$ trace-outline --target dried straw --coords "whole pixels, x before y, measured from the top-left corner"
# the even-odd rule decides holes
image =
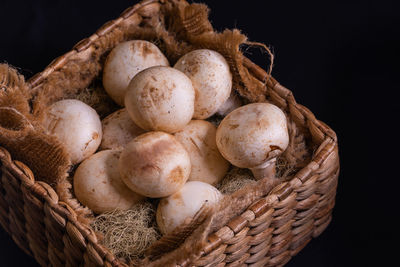
[[[216,188],[220,190],[221,193],[226,194],[230,194],[237,191],[238,190],[246,185],[251,183],[255,183],[256,181],[249,170],[245,169],[241,169],[236,167],[233,167],[223,179],[223,180],[219,182],[216,186]]]
[[[126,211],[116,210],[112,212],[104,213],[96,217],[92,223],[92,226],[96,232],[101,233],[103,236],[102,243],[113,252],[115,256],[132,260],[136,259],[142,256],[145,250],[153,243],[161,237],[155,222],[155,206],[148,201],[134,205],[131,209]]]
[[[118,109],[118,105],[114,102],[113,102],[104,89],[102,85],[94,84],[93,85],[80,91],[78,95],[72,97],[85,103],[94,108],[101,118],[103,118],[110,114],[114,111]]]

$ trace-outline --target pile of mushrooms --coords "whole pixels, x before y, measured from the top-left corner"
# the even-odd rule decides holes
[[[224,57],[215,51],[205,49],[195,50],[181,57],[173,68],[157,46],[147,41],[135,40],[119,44],[111,51],[106,60],[103,72],[103,85],[107,93],[121,108],[100,121],[99,115],[89,106],[77,100],[62,100],[50,106],[43,124],[48,133],[56,136],[64,144],[73,164],[79,164],[73,178],[74,191],[78,200],[96,213],[118,210],[126,210],[147,198],[159,198],[156,220],[162,233],[167,234],[192,218],[205,205],[210,205],[219,201],[222,195],[215,187],[226,175],[231,164],[240,168],[249,168],[257,180],[266,177],[274,179],[276,158],[287,148],[289,140],[285,114],[277,107],[268,103],[259,103],[243,105],[232,89],[232,77],[229,66]],[[215,115],[224,117],[218,128],[206,120]]]

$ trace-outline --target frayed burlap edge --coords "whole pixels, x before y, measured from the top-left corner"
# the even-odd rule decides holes
[[[0,64],[0,144],[12,154],[14,159],[25,163],[34,173],[37,180],[44,181],[53,186],[59,181],[66,179],[71,164],[67,154],[56,138],[45,134],[41,126],[35,120],[30,112],[30,92],[23,76],[19,74],[16,69],[6,64]]]
[[[30,97],[29,90],[26,84],[23,76],[19,74],[17,70],[11,66],[7,64],[0,64],[0,107],[9,107],[13,108],[17,110],[25,116],[30,116],[30,110],[29,101]]]

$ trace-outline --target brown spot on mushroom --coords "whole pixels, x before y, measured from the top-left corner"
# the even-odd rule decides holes
[[[170,197],[174,200],[177,200],[181,198],[181,196],[180,192],[178,192],[174,194]]]
[[[175,150],[174,146],[172,142],[168,140],[159,140],[153,144],[149,153],[153,154],[153,156],[161,155],[162,154],[166,151],[169,150],[173,151]]]
[[[225,143],[223,144],[228,145],[230,142],[229,136],[223,136],[222,141],[221,139],[222,142],[220,143]]]
[[[232,124],[234,125],[229,125],[230,129],[235,129],[240,126],[238,125],[240,124]]]
[[[192,139],[194,138],[189,137],[191,138],[189,138],[191,142],[194,146],[199,154],[202,156],[202,154],[201,150],[194,140]]]
[[[86,153],[86,151],[85,151],[84,150],[86,150],[89,145],[92,141],[96,140],[99,136],[100,135],[96,132],[92,133],[92,139],[85,143],[85,146],[83,150],[84,151]]]
[[[184,204],[181,193],[179,192],[176,193],[171,196],[171,199],[177,202],[177,206],[178,205],[184,206]]]
[[[194,60],[195,61],[191,61],[187,62],[187,66],[189,66],[185,69],[185,73],[190,74],[188,75],[194,76],[199,70],[199,64]]]
[[[147,164],[143,166],[142,165],[141,170],[145,173],[147,173],[152,171],[155,170],[159,172],[160,170],[158,166],[151,164]]]
[[[159,203],[160,206],[163,207],[167,205],[168,205],[169,201],[168,198],[163,198]]]
[[[160,168],[157,165],[157,160],[160,155],[172,153],[175,151],[174,143],[169,140],[157,140],[156,142],[146,137],[150,133],[142,135],[142,136],[138,141],[145,145],[145,149],[139,154],[134,153],[131,155],[131,159],[128,164],[132,165],[136,168],[140,169],[144,172],[148,172],[153,171],[161,172]]]
[[[89,145],[91,141],[92,143],[93,139],[92,139],[90,140],[89,141],[85,143],[85,147],[81,150],[84,151],[85,151]]]
[[[170,181],[172,183],[178,183],[182,181],[183,173],[183,169],[179,166],[177,166],[171,171],[168,177],[168,181]]]
[[[147,42],[143,42],[142,45],[142,54],[145,59],[148,56],[146,55],[153,54],[153,52],[151,48]]]

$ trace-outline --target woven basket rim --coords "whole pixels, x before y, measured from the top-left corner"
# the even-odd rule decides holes
[[[306,182],[304,178],[312,171],[318,169],[329,157],[334,152],[337,147],[337,137],[334,131],[324,123],[316,119],[312,112],[307,108],[297,103],[291,91],[281,85],[273,78],[267,79],[268,75],[265,70],[260,67],[247,58],[243,61],[245,66],[253,76],[265,83],[275,95],[271,95],[280,103],[280,108],[296,112],[306,119],[308,128],[312,128],[316,130],[321,141],[318,149],[312,157],[310,162],[293,177],[292,180],[283,183],[274,188],[267,196],[271,199],[283,200],[291,193],[291,184],[298,182]],[[21,184],[27,187],[30,193],[39,198],[44,200],[66,223],[78,230],[80,236],[84,238],[102,260],[106,260],[113,266],[124,266],[126,265],[114,256],[109,250],[98,243],[96,235],[92,230],[82,223],[78,221],[76,213],[66,204],[59,202],[58,196],[51,186],[41,181],[36,181],[32,172],[25,164],[19,161],[13,160],[9,152],[4,148],[0,147],[0,158],[2,165],[12,172],[21,180]],[[141,8],[153,4],[163,4],[169,0],[145,0],[128,8],[116,19],[106,23],[101,27],[91,36],[82,40],[75,45],[72,50],[54,60],[42,71],[30,78],[27,82],[32,91],[39,90],[42,82],[52,73],[60,69],[68,62],[69,58],[79,53],[85,53],[97,39],[106,34],[118,25],[135,14]],[[244,212],[253,212],[255,217],[272,204],[263,197],[256,201],[248,208]],[[240,215],[235,218],[232,218],[226,227],[235,233],[241,230],[245,225],[246,218]],[[222,242],[220,238],[216,238],[215,233],[209,234],[208,244],[204,247],[204,256],[215,248]],[[185,262],[180,265],[185,265],[189,262]]]

